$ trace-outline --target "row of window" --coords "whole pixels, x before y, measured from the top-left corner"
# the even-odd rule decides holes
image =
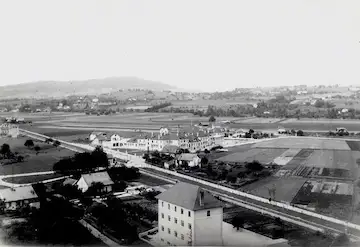
[[[181,208],[180,210],[182,215],[183,213],[184,215],[184,209]],[[188,211],[188,217],[191,217],[191,211]],[[174,206],[174,211],[177,212],[177,206]],[[169,203],[168,204],[168,209],[170,210],[171,207]],[[164,202],[162,202],[162,207],[164,207]]]
[[[174,231],[174,236],[177,237],[178,237],[178,235],[177,231]],[[180,236],[182,241],[183,239],[184,241],[184,234],[182,234]],[[170,228],[166,229],[168,230],[168,234],[171,234],[171,229]],[[161,226],[161,230],[164,231],[165,230],[164,226]]]
[[[174,218],[174,223],[177,224],[178,222],[178,220],[175,216]],[[168,221],[171,221],[171,217],[172,216],[168,215]],[[184,226],[184,222],[185,221],[181,220],[181,226]],[[188,228],[191,229],[191,225],[192,224],[188,223]],[[164,220],[164,215],[162,212],[161,216]]]

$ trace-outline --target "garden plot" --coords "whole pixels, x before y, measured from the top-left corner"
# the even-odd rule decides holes
[[[346,141],[346,143],[347,143],[351,150],[356,151],[360,151],[360,141]]]
[[[261,148],[282,148],[303,149],[319,149],[342,150],[350,150],[350,149],[346,142],[342,140],[327,140],[311,138],[291,137],[287,138],[280,138],[267,141],[260,142],[256,144],[254,144],[254,147]]]
[[[280,157],[275,158],[273,162],[278,165],[284,166],[285,165],[293,159],[301,150],[302,149],[289,149],[279,156]]]
[[[262,181],[258,181],[261,183],[256,182],[252,184],[248,187],[243,187],[244,190],[250,190],[250,193],[262,197],[267,198],[271,197],[270,196],[269,190],[275,188],[275,195],[274,199],[278,201],[291,202],[306,181],[306,179],[293,177],[283,178],[280,179],[278,178],[271,177],[267,179],[265,185]]]
[[[267,164],[273,162],[274,159],[286,151],[288,149],[269,149],[256,148],[243,152],[239,152],[227,155],[219,158],[218,160],[225,162],[251,162],[255,160],[259,161],[260,163]]]

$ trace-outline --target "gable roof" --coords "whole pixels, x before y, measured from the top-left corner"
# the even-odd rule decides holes
[[[3,189],[0,190],[0,199],[4,200],[4,202],[9,202],[20,201],[25,200],[38,198],[38,197],[32,186],[21,186],[19,187],[18,187]]]
[[[167,153],[171,153],[173,154],[177,153],[178,149],[179,151],[180,149],[178,146],[174,145],[165,145],[162,150],[161,152]]]
[[[96,183],[98,182],[102,183],[105,185],[109,185],[113,184],[113,182],[110,177],[108,173],[106,172],[96,172],[98,173],[94,173],[84,174],[81,176],[89,187],[92,183]]]
[[[76,179],[68,178],[64,180],[62,184],[65,185],[72,185],[76,184],[77,180]]]
[[[180,182],[176,184],[169,189],[155,197],[159,200],[165,201],[183,208],[194,211],[208,209],[213,208],[222,207],[222,203],[213,196],[209,192],[202,190],[199,186],[187,183]],[[200,199],[201,195],[200,191],[204,193],[204,198],[203,196],[202,204],[200,204]]]
[[[197,154],[189,153],[184,153],[180,154],[177,158],[177,160],[186,161],[192,161],[196,158],[199,158]]]

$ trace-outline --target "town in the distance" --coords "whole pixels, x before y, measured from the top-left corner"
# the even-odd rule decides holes
[[[240,88],[223,92],[188,92],[159,83],[136,79],[136,87],[112,79],[103,79],[96,92],[92,86],[84,87],[84,82],[74,82],[68,87],[41,87],[43,82],[34,83],[34,89],[17,85],[0,87],[0,243],[6,245],[118,246],[268,246],[274,247],[297,246],[360,246],[360,88],[355,86],[308,86],[304,85],[260,88]]]

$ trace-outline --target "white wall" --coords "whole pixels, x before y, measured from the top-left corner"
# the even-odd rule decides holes
[[[158,216],[159,242],[163,245],[169,245],[168,243],[177,245],[178,246],[186,246],[191,239],[194,235],[194,212],[190,211],[190,218],[188,214],[189,210],[172,204],[170,204],[170,210],[168,207],[169,203],[165,202],[159,200],[158,205]],[[184,226],[180,225],[182,220],[184,222]],[[188,224],[191,223],[191,229],[190,231]],[[171,231],[169,235],[168,231],[168,227]],[[177,237],[175,237],[175,230],[177,233]],[[182,234],[184,235],[184,239],[181,238]],[[183,214],[181,214],[181,209],[183,209]],[[165,216],[162,219],[162,213]],[[177,219],[177,223],[175,223],[175,218]],[[164,227],[164,231],[162,231],[162,226]],[[170,216],[170,222],[168,217]],[[162,238],[165,241],[161,241]],[[176,213],[175,210],[175,206],[176,206]]]
[[[76,184],[81,191],[83,192],[87,191],[89,187],[88,186],[84,179],[83,178],[82,176]]]
[[[196,246],[222,246],[222,232],[223,212],[223,208],[212,208],[214,209],[202,210],[196,211],[195,213],[194,244]],[[210,210],[210,216],[207,216],[207,211]]]

